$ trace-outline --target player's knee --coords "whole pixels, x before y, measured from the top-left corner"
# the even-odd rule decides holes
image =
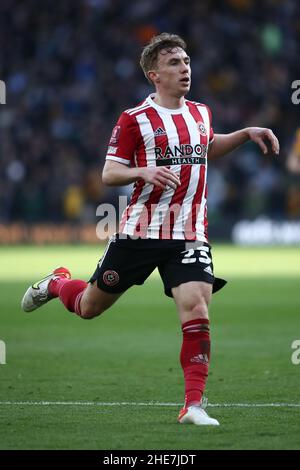
[[[199,318],[208,319],[208,304],[206,299],[204,296],[200,295],[201,296],[195,296],[190,298],[185,304],[183,309],[184,309],[190,320],[196,319]]]
[[[208,306],[204,298],[201,299],[196,302],[195,302],[191,310],[192,317],[197,318],[208,319]]]

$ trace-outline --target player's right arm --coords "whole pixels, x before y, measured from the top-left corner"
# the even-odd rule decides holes
[[[176,174],[166,167],[162,167],[150,166],[152,167],[139,166],[134,157],[137,153],[138,149],[141,144],[142,137],[135,118],[124,111],[120,117],[112,132],[105,163],[102,174],[102,180],[104,184],[111,186],[117,186],[126,185],[143,179],[147,183],[148,183],[164,189],[168,186],[175,189],[180,183],[179,179]]]
[[[142,179],[147,183],[152,184],[163,189],[164,189],[168,186],[175,189],[180,185],[180,181],[176,174],[174,173],[166,167],[139,167],[131,168],[121,163],[115,161],[107,160],[104,166],[102,174],[102,179],[103,183],[109,186],[120,186],[132,183]]]

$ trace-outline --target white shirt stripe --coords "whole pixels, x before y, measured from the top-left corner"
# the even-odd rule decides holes
[[[152,127],[150,121],[145,113],[142,113],[135,117],[139,125],[141,134],[143,138],[145,148],[146,156],[147,167],[156,166],[154,149],[155,147],[155,141]],[[144,208],[144,204],[146,203],[149,198],[154,186],[153,184],[146,184],[143,189],[133,209],[132,213],[129,217],[124,226],[123,232],[133,236],[135,228],[142,213]]]
[[[195,150],[192,155],[182,157],[187,164],[191,165],[190,179],[186,183],[186,190],[178,216],[175,221],[172,234],[173,239],[185,239],[187,235],[184,230],[188,218],[191,214],[192,206],[198,185],[203,163],[187,163],[190,158],[202,157],[198,150],[201,139],[198,127],[186,103],[183,107],[177,110],[171,110],[159,107],[150,97],[140,105],[127,111],[128,114],[133,115],[139,127],[140,133],[143,139],[147,167],[156,166],[155,143],[154,133],[156,129],[151,124],[151,117],[148,110],[153,107],[157,111],[166,131],[166,135],[170,151],[170,161],[175,152],[175,146],[180,148],[180,140],[172,115],[180,114],[185,121],[190,135],[190,145]],[[152,201],[155,207],[149,226],[142,226],[140,231],[150,238],[159,238],[162,221],[166,219],[175,190],[167,187],[162,193],[158,193],[157,199]],[[131,206],[130,215],[124,225],[122,232],[134,236],[138,222],[144,225],[148,220],[145,204],[153,193],[154,185],[146,183],[143,188],[135,204]],[[204,228],[206,201],[205,195],[206,175],[207,170],[205,165],[205,174],[203,185],[200,189],[201,193],[200,207],[196,222],[196,230],[195,239],[202,241],[206,241]],[[202,117],[209,141],[210,125],[209,114],[205,105],[194,103]],[[144,165],[146,162],[141,163],[141,153],[137,147],[135,154],[136,165]],[[181,165],[173,165],[169,162],[171,170],[180,175]],[[163,225],[163,234],[167,234],[169,220],[165,220],[167,226]],[[113,160],[121,157],[108,156]],[[181,156],[177,154],[176,158],[181,158]],[[204,152],[203,157],[207,156]]]
[[[184,230],[185,224],[192,209],[192,204],[195,193],[200,175],[200,171],[201,165],[193,165],[191,170],[191,174],[189,182],[187,191],[182,204],[181,210],[174,225],[172,235],[174,239],[178,238],[183,239],[185,238]],[[184,113],[183,117],[186,123],[189,130],[190,136],[190,140],[192,147],[200,143],[200,137],[196,122],[188,110],[188,113]]]
[[[203,186],[203,192],[201,200],[200,207],[199,211],[197,215],[196,228],[195,226],[196,233],[200,232],[204,233],[204,225],[205,209],[207,202],[205,195],[205,191],[207,180],[207,166],[206,168]],[[198,109],[201,113],[204,124],[208,132],[208,141],[209,139],[210,125],[210,121],[208,112],[206,107],[201,107],[201,109],[198,105]],[[203,236],[203,240],[205,240],[205,236]]]
[[[175,192],[175,189],[168,187],[163,192],[158,203],[158,205],[153,215],[147,231],[147,237],[152,238],[159,238],[160,227],[168,211],[170,203]],[[165,114],[160,116],[163,122],[165,128],[167,131],[168,142],[172,142],[172,145],[179,145],[179,138],[176,127],[171,115]],[[180,173],[180,165],[172,166],[172,171],[176,173],[179,177]]]
[[[134,115],[134,114],[146,109],[150,107],[148,103],[144,103],[144,104],[140,106],[126,111],[126,113],[130,115]]]

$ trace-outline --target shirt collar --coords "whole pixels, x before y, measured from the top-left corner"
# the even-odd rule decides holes
[[[186,100],[184,100],[184,103],[182,107],[174,109],[171,109],[163,107],[154,102],[153,98],[155,97],[155,93],[151,93],[146,99],[147,103],[161,113],[170,114],[180,114],[184,112],[187,109]]]

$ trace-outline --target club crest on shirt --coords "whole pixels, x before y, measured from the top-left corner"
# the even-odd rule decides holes
[[[116,271],[112,270],[108,270],[104,272],[103,277],[103,281],[107,286],[111,287],[116,285],[119,281],[119,275]]]
[[[117,145],[118,143],[121,131],[121,126],[115,126],[112,132],[112,133],[109,144],[112,145]]]
[[[207,135],[207,132],[204,124],[203,123],[198,121],[197,124],[197,125],[200,135],[205,136]]]

